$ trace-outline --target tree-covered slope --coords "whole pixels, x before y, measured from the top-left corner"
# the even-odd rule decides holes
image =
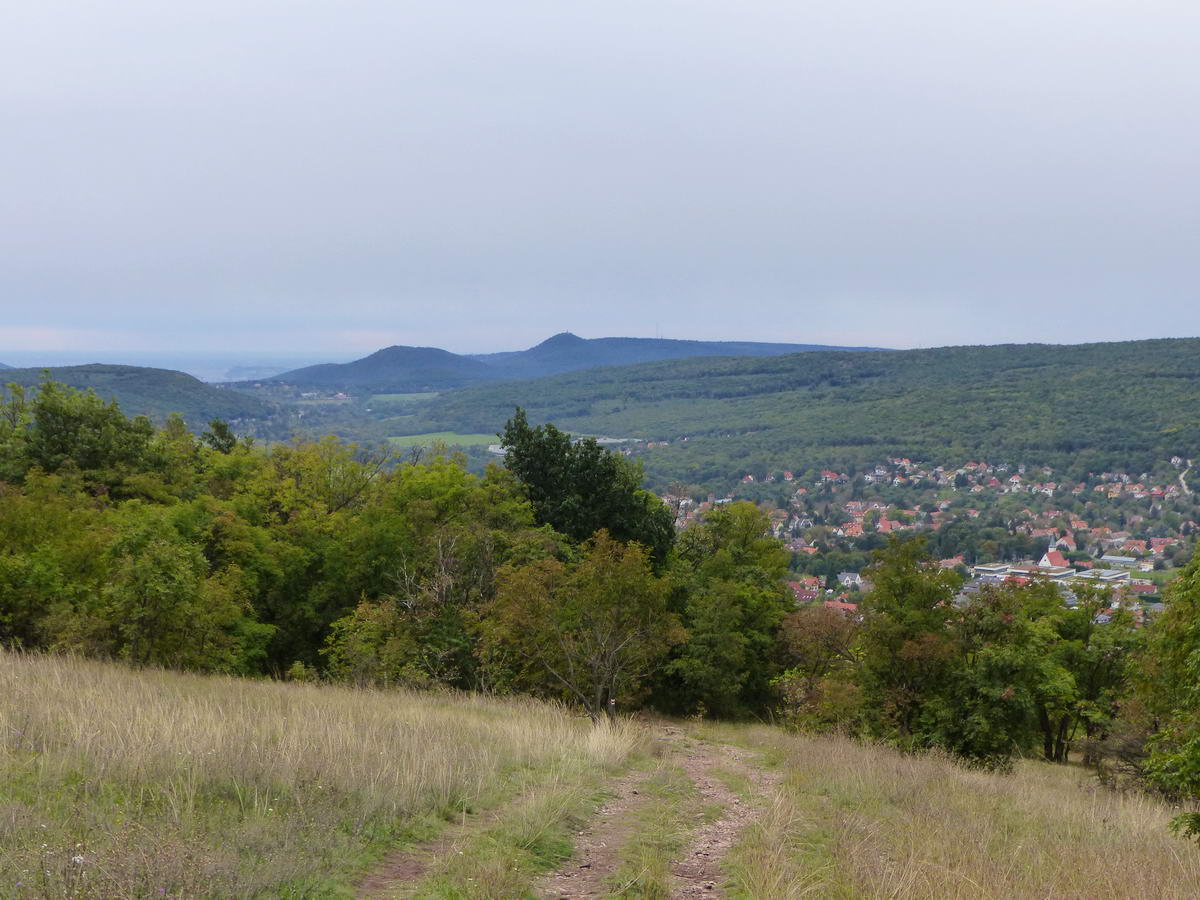
[[[271,381],[300,387],[361,393],[373,393],[431,391],[451,389],[497,378],[496,372],[484,363],[437,348],[393,346],[378,351],[364,358],[343,364],[332,363],[310,366],[277,375]]]
[[[947,460],[979,456],[1014,461],[1053,461],[1089,454],[1098,461],[1129,462],[1131,468],[1166,455],[1200,456],[1200,338],[1065,346],[1013,345],[900,351],[818,352],[766,358],[691,359],[600,370],[469,389],[440,397],[406,425],[412,433],[444,430],[495,431],[519,404],[527,409],[531,421],[549,421],[578,432],[672,442],[648,459],[650,472],[702,481],[760,467],[870,462],[892,453]]]
[[[91,388],[103,400],[115,399],[127,415],[146,415],[160,423],[173,412],[179,412],[191,427],[198,429],[213,419],[222,419],[238,425],[267,418],[272,412],[271,408],[260,400],[237,392],[212,386],[182,372],[162,369],[119,365],[93,364],[53,368],[6,369],[2,381],[32,387],[42,382],[48,370],[52,380],[81,390]]]
[[[262,380],[304,389],[344,391],[353,395],[444,391],[495,381],[542,377],[574,371],[672,359],[715,356],[770,356],[824,349],[854,350],[859,348],[829,348],[819,345],[622,338],[585,339],[569,333],[560,333],[527,350],[465,356],[436,348],[395,346],[382,349],[362,359],[342,364],[321,364],[290,371]],[[250,386],[244,383],[234,386],[245,389]]]
[[[488,363],[509,378],[534,378],[588,369],[687,358],[720,356],[759,357],[823,350],[858,350],[864,348],[842,348],[819,345],[754,342],[734,342],[612,337],[586,339],[565,331],[550,338],[534,347],[524,351],[476,355],[475,359]]]

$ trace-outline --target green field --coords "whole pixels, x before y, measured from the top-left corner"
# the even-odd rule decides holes
[[[423,392],[419,393],[394,393],[376,394],[370,397],[369,404],[382,404],[412,402],[417,402],[431,400],[439,396],[439,392]]]
[[[451,446],[485,446],[498,442],[498,438],[496,434],[477,433],[469,434],[446,431],[412,435],[394,436],[387,438],[394,447],[407,447],[431,445],[436,442],[441,442]]]

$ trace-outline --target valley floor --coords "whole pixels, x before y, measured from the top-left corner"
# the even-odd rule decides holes
[[[1200,848],[1169,835],[1170,809],[1150,798],[1104,790],[1083,770],[1024,761],[1011,776],[970,771],[938,756],[913,757],[839,738],[795,735],[771,727],[682,722],[628,722],[598,727],[554,705],[434,694],[410,694],[202,677],[0,652],[0,898],[141,898],[146,897],[391,898],[754,898],[1192,898],[1200,895]]]

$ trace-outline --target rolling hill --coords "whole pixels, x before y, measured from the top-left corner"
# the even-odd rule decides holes
[[[214,418],[224,419],[244,431],[244,425],[252,421],[264,420],[272,414],[272,408],[257,398],[233,391],[212,386],[184,373],[171,370],[121,365],[93,364],[52,368],[6,369],[3,381],[32,387],[43,381],[46,371],[53,380],[81,390],[91,388],[104,400],[115,399],[127,415],[145,415],[161,423],[173,412],[179,412],[192,428],[203,426]]]
[[[505,378],[535,378],[589,369],[686,358],[724,356],[735,357],[763,357],[824,350],[856,351],[868,348],[847,348],[818,345],[751,342],[720,342],[685,340],[613,337],[586,339],[564,331],[527,350],[472,356],[502,372]]]
[[[1076,345],[1025,345],[957,347],[907,351],[815,352],[765,358],[689,359],[652,363],[465,389],[436,398],[403,423],[405,432],[495,432],[518,404],[526,408],[532,421],[550,421],[575,432],[671,442],[644,457],[655,482],[677,478],[697,483],[715,483],[745,472],[876,462],[891,454],[953,463],[984,456],[993,461],[1124,465],[1128,471],[1142,471],[1169,456],[1200,457],[1200,338]]]
[[[495,370],[483,362],[436,348],[392,346],[378,351],[362,359],[343,364],[331,363],[314,365],[284,373],[267,380],[297,386],[360,393],[421,392],[446,390],[487,381],[499,377]]]
[[[299,387],[363,394],[444,391],[494,381],[543,377],[581,370],[683,358],[722,356],[762,357],[829,349],[853,351],[861,348],[832,348],[820,345],[625,338],[585,339],[565,331],[527,350],[465,356],[435,348],[392,346],[350,363],[314,365],[273,376],[265,381]]]

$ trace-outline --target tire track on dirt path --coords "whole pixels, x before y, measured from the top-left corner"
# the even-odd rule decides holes
[[[448,822],[442,830],[428,840],[416,842],[387,854],[353,886],[356,896],[362,900],[383,900],[397,896],[404,896],[407,889],[457,854],[461,855],[470,844],[520,810],[522,805],[554,781],[547,776],[533,779],[513,789],[512,794],[497,805],[488,809],[463,815],[461,820]]]
[[[593,819],[578,835],[574,854],[560,869],[539,879],[536,889],[539,896],[553,900],[580,900],[607,896],[610,892],[608,882],[617,869],[619,851],[632,830],[632,814],[644,800],[639,788],[650,778],[646,772],[635,772],[627,775],[610,784],[608,789],[615,795],[597,811]]]
[[[677,727],[665,726],[660,729],[658,740],[663,761],[679,768],[696,788],[698,805],[719,810],[716,819],[696,825],[690,832],[686,847],[670,865],[670,897],[675,900],[697,897],[723,897],[721,886],[726,877],[721,865],[757,812],[756,798],[767,794],[779,781],[779,774],[763,769],[750,753],[730,746],[693,738]],[[637,829],[636,816],[648,797],[638,792],[651,777],[642,773],[627,775],[609,787],[617,795],[600,809],[590,825],[581,832],[574,856],[556,872],[539,880],[538,895],[546,900],[591,900],[613,894],[612,876],[619,870],[622,851]],[[752,797],[743,797],[721,780],[722,771],[747,779]]]
[[[683,900],[694,897],[723,897],[721,885],[725,878],[721,863],[754,817],[757,806],[739,796],[719,779],[716,771],[726,767],[748,779],[759,794],[775,786],[779,779],[776,773],[768,772],[748,761],[745,754],[733,748],[693,739],[687,749],[681,748],[679,762],[696,786],[704,803],[721,805],[721,816],[697,829],[688,848],[672,869],[674,880],[671,893],[672,900]]]
[[[356,896],[364,899],[386,897],[405,884],[418,881],[441,859],[457,851],[459,846],[470,838],[471,830],[482,826],[464,821],[461,825],[454,825],[445,833],[431,841],[391,853],[373,868],[355,887]],[[484,820],[499,821],[500,814],[492,811]]]

